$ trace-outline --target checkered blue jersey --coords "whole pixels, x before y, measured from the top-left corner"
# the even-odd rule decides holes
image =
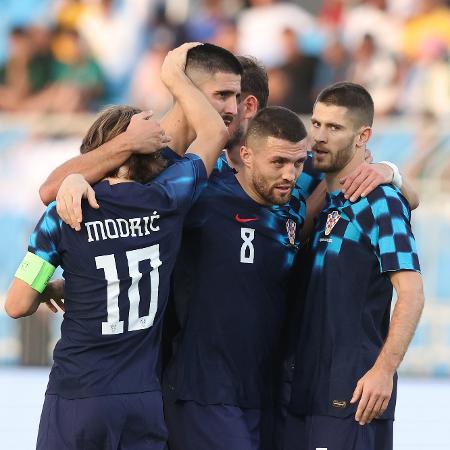
[[[397,189],[387,184],[377,188],[365,198],[352,203],[339,192],[327,195],[327,205],[319,216],[312,239],[312,267],[305,302],[305,309],[299,332],[291,402],[291,409],[298,414],[346,417],[355,414],[357,408],[349,403],[359,378],[373,366],[388,333],[393,288],[389,276],[390,272],[405,270],[420,271],[414,236],[411,230],[409,206]],[[396,386],[383,418],[393,418],[396,398]]]
[[[166,306],[171,274],[179,247],[184,217],[206,183],[206,172],[203,162],[196,156],[191,154],[173,164],[147,185],[132,182],[110,185],[106,180],[96,184],[94,188],[100,208],[96,210],[84,203],[82,229],[77,233],[60,220],[53,202],[47,209],[30,238],[29,250],[52,264],[63,268],[65,281],[65,312],[61,330],[61,337],[54,350],[54,363],[51,371],[47,392],[71,399],[109,394],[141,392],[160,389],[160,346],[162,317]]]
[[[258,204],[245,193],[228,164],[214,170],[203,193],[186,218],[182,244],[174,275],[174,296],[182,328],[175,342],[175,353],[167,373],[169,387],[178,399],[191,400],[204,404],[228,404],[251,408],[256,408],[273,400],[274,377],[278,374],[281,361],[281,337],[285,317],[288,276],[299,245],[299,234],[305,218],[305,201],[297,190],[289,204],[271,207]]]

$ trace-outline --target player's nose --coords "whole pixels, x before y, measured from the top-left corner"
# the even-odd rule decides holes
[[[225,106],[225,113],[230,115],[235,116],[237,115],[237,101],[235,97],[234,96],[230,96],[227,100]]]

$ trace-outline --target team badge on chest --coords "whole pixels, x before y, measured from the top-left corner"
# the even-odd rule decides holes
[[[325,228],[325,235],[328,236],[331,232],[333,228],[339,220],[341,216],[340,215],[338,211],[333,211],[332,213],[328,214],[328,215]]]
[[[295,245],[296,229],[296,223],[294,220],[290,219],[289,218],[286,222],[286,228],[289,241],[290,245],[294,246]]]

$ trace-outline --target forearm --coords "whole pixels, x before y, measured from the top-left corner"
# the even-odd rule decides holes
[[[410,206],[411,210],[412,210],[416,209],[419,205],[420,201],[419,196],[417,192],[409,181],[409,180],[404,177],[406,176],[402,176],[402,181],[401,192],[408,202]]]
[[[415,331],[422,312],[424,304],[424,295],[422,289],[413,290],[409,289],[405,289],[405,291],[398,292],[398,297],[392,317],[387,339],[376,361],[375,365],[386,369],[393,372],[398,368],[406,352]]]
[[[94,150],[82,155],[70,159],[54,170],[40,188],[39,193],[42,201],[46,205],[55,200],[59,188],[63,180],[69,175],[73,173],[79,173],[91,184],[100,180],[109,172],[119,167],[129,158],[132,153],[128,142],[123,133]]]

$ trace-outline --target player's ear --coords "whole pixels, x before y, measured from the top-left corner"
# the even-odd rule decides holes
[[[369,140],[372,134],[372,130],[371,127],[364,127],[359,132],[356,144],[358,147],[365,146]]]
[[[243,103],[244,101],[244,119],[251,119],[256,115],[258,108],[258,101],[255,96],[251,95],[249,95],[244,98]]]
[[[242,145],[240,149],[240,156],[242,161],[244,165],[248,167],[250,164],[251,166],[252,153],[251,149],[249,149],[246,145]]]

